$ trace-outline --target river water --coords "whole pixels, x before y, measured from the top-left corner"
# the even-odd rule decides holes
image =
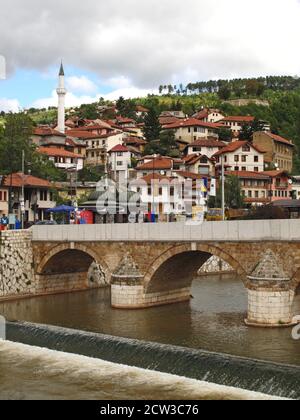
[[[291,334],[291,329],[259,329],[247,327],[244,322],[247,312],[247,294],[242,282],[234,276],[211,276],[198,278],[194,281],[192,291],[193,298],[190,302],[135,311],[127,310],[118,310],[110,308],[110,289],[101,289],[78,293],[34,298],[0,304],[0,314],[4,315],[8,320],[18,320],[65,327],[117,336],[181,346],[283,363],[300,365],[300,341],[293,341]],[[295,315],[300,314],[300,296],[296,296],[294,310]]]
[[[287,364],[300,365],[300,341],[292,340],[291,329],[257,329],[247,327],[244,323],[247,311],[247,293],[242,283],[235,275],[202,277],[195,279],[192,289],[193,298],[190,302],[136,311],[117,310],[110,307],[110,289],[101,289],[71,294],[32,298],[0,304],[0,314],[5,316],[8,320],[19,320],[129,338],[235,355]],[[111,399],[152,398],[160,397],[168,399],[195,396],[195,398],[251,398],[251,394],[236,394],[237,391],[225,391],[214,385],[203,384],[198,381],[186,383],[184,379],[153,371],[152,389],[147,384],[147,375],[140,369],[130,368],[102,361],[85,358],[86,366],[79,358],[83,356],[68,355],[34,348],[31,353],[26,346],[8,343],[0,343],[0,377],[5,380],[0,383],[11,383],[11,387],[0,387],[0,398],[59,398],[84,398]],[[295,315],[300,314],[300,295],[295,298],[294,311]],[[18,369],[11,370],[15,354],[19,354]],[[86,384],[84,375],[91,376],[90,386]],[[38,375],[43,378],[47,371],[46,380],[36,381]],[[92,367],[93,362],[99,368],[97,374]],[[53,392],[54,386],[51,382],[56,383],[58,391]],[[124,387],[120,386],[119,376],[124,383]],[[7,353],[5,346],[13,346]],[[84,371],[83,380],[79,378]],[[21,385],[25,382],[28,388]],[[195,392],[191,394],[191,386]],[[176,394],[177,386],[180,392]]]

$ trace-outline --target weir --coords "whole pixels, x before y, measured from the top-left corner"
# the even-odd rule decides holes
[[[143,368],[187,377],[213,383],[267,394],[275,396],[296,399],[300,399],[300,367],[266,362],[222,354],[213,353],[205,351],[128,339],[58,327],[18,322],[7,322],[7,339],[11,341],[39,347],[97,358],[115,363]]]

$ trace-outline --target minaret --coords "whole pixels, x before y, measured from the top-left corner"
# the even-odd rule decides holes
[[[65,76],[64,72],[63,63],[61,63],[61,65],[59,73],[59,87],[57,88],[58,102],[58,128],[57,128],[61,133],[65,133],[65,97],[67,92],[65,88]]]

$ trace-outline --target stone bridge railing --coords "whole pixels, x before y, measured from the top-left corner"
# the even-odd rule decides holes
[[[71,242],[76,241],[84,242],[107,241],[123,241],[121,242],[133,241],[137,242],[142,241],[177,241],[191,242],[196,241],[262,241],[300,241],[300,220],[266,220],[262,221],[238,221],[216,222],[205,222],[199,225],[189,225],[185,223],[135,224],[98,225],[60,226],[34,226],[32,229],[33,237],[33,241],[43,241],[52,242],[67,241]]]

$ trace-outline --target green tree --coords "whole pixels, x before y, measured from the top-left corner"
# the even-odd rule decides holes
[[[262,131],[264,128],[264,123],[263,123],[257,119],[255,119],[253,123],[245,125],[243,127],[241,131],[239,136],[240,140],[243,140],[252,141],[254,133],[260,131]]]
[[[52,181],[64,180],[65,174],[57,169],[52,161],[51,163],[47,157],[40,154],[36,151],[36,146],[32,143],[31,138],[33,130],[33,122],[28,116],[22,113],[14,114],[6,114],[6,120],[5,125],[0,132],[0,173],[4,175],[21,171],[22,167],[22,153],[24,150],[25,156],[25,172],[28,173],[29,171],[35,176]]]
[[[218,133],[219,135],[219,140],[227,142],[230,142],[232,138],[232,133],[231,129],[225,128],[221,128]]]
[[[89,165],[86,165],[80,172],[79,170],[78,177],[79,181],[84,182],[97,182],[103,177],[104,173],[104,167],[97,167]]]
[[[225,206],[230,209],[239,209],[244,207],[244,197],[241,188],[241,184],[239,178],[233,175],[229,175],[231,176],[226,177],[225,184]],[[217,190],[217,194],[216,197],[210,197],[208,201],[208,208],[222,208],[222,195],[221,184]]]
[[[159,122],[159,118],[157,113],[152,107],[147,114],[144,121],[145,125],[143,129],[144,135],[147,141],[150,142],[159,139],[159,137],[161,130],[161,126]]]
[[[220,99],[225,100],[229,100],[231,96],[231,91],[229,87],[228,86],[224,86],[218,91],[218,95]]]

